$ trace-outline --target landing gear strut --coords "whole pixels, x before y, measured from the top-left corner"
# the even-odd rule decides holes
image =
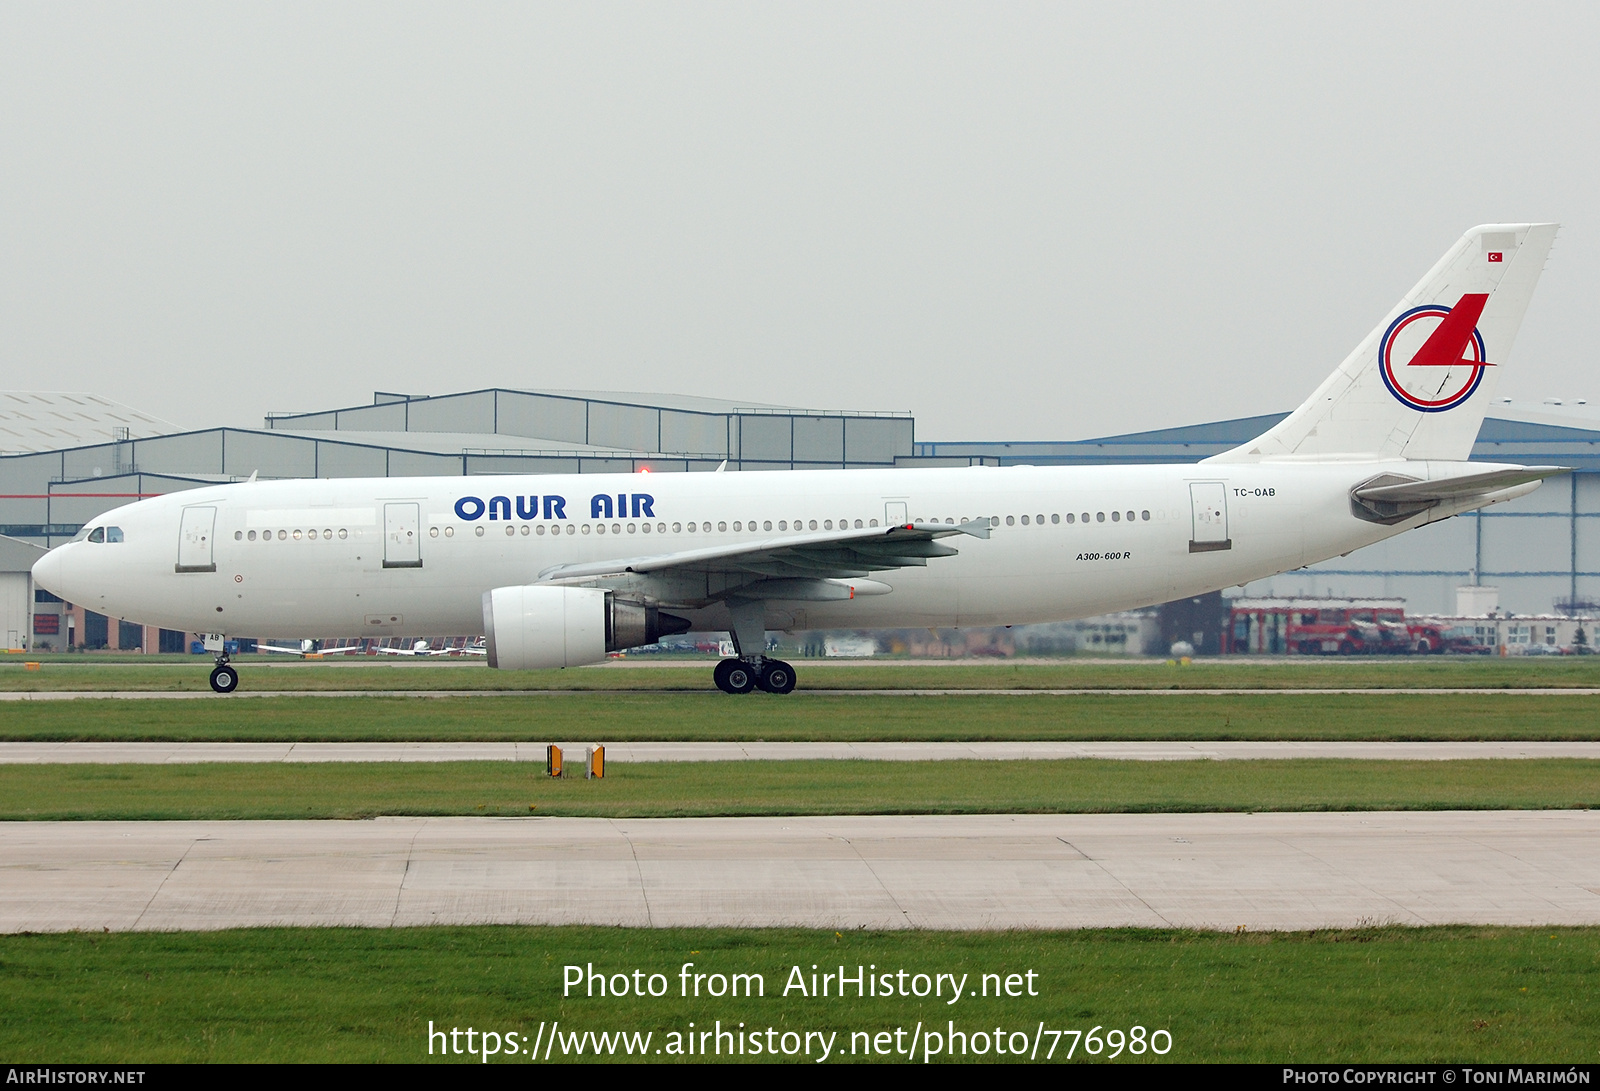
[[[748,693],[757,688],[772,694],[785,694],[794,690],[796,678],[794,668],[787,662],[763,656],[729,658],[721,661],[714,670],[714,681],[719,689],[730,694]]]
[[[228,655],[225,650],[215,656],[216,664],[209,678],[211,688],[216,692],[222,694],[231,693],[236,689],[239,679],[236,669],[232,667]]]
[[[738,654],[736,658],[722,660],[714,670],[714,681],[719,689],[730,694],[748,693],[757,687],[771,694],[787,694],[794,689],[796,681],[795,669],[786,662],[765,656],[766,635],[763,602],[730,602],[729,609],[733,623],[731,635]]]

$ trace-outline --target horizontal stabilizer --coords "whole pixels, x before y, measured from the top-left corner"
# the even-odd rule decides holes
[[[1408,503],[1452,500],[1468,496],[1488,493],[1571,472],[1571,468],[1548,466],[1532,466],[1502,469],[1435,480],[1370,485],[1356,488],[1355,495],[1362,500],[1395,503]]]

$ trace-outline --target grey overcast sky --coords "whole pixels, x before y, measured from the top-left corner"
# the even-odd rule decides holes
[[[259,424],[263,413],[368,402],[374,389],[433,394],[490,385],[659,391],[821,407],[913,410],[921,439],[1068,439],[1287,409],[1299,403],[1465,228],[1484,221],[1559,220],[1564,226],[1499,393],[1600,399],[1593,342],[1600,257],[1600,4],[1299,4],[787,4],[5,3],[0,23],[0,388],[96,390],[191,427]]]

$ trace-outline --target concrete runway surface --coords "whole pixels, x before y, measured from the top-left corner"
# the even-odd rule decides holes
[[[961,816],[609,820],[595,819],[389,819],[355,822],[17,822],[0,824],[0,931],[169,930],[281,924],[378,926],[489,923],[994,929],[1120,926],[1293,929],[1373,923],[1600,924],[1600,811]]]
[[[1032,696],[1185,697],[1229,696],[1426,695],[1509,695],[1563,697],[1592,697],[1600,695],[1600,688],[1514,687],[1486,688],[1426,688],[1326,687],[1322,688],[1094,689],[1069,688],[1033,689],[924,688],[920,689],[820,689],[799,687],[787,697],[794,701],[805,697],[916,696],[1002,696],[1024,698]],[[173,691],[135,690],[0,691],[0,702],[96,700],[241,700],[257,698],[414,698],[425,699],[511,697],[556,699],[587,696],[660,696],[690,693],[716,694],[709,684],[702,688],[656,689],[432,690],[289,690],[239,691],[225,695],[195,690]],[[763,696],[747,695],[746,699],[765,700]]]
[[[1254,760],[1311,758],[1375,760],[1438,760],[1559,758],[1600,759],[1600,742],[1484,741],[1437,742],[1303,741],[1231,741],[1209,742],[1128,741],[1116,742],[639,742],[605,744],[609,762],[743,761],[824,759],[910,761],[941,760],[1034,760],[1086,758],[1120,760]],[[85,763],[181,764],[211,762],[414,762],[481,761],[546,762],[544,742],[202,742],[0,742],[0,764]],[[581,761],[588,743],[561,743],[567,758]]]

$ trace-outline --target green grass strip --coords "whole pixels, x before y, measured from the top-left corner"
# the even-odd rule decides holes
[[[1067,660],[1049,663],[897,663],[891,660],[843,665],[828,661],[798,660],[795,664],[802,689],[1196,689],[1219,688],[1280,689],[1340,687],[1361,688],[1600,688],[1600,656],[1578,657],[1446,657],[1347,659],[1290,657],[1274,662],[1211,659],[1180,666],[1153,659],[1114,663]],[[561,671],[494,671],[480,661],[306,661],[244,656],[236,660],[243,691],[405,689],[476,691],[539,690],[710,692],[712,660],[681,666],[603,666]],[[45,657],[0,656],[0,691],[59,691],[122,690],[207,692],[211,662],[205,657],[151,657],[143,662],[105,662],[92,655]],[[43,664],[40,670],[24,670],[24,658]]]
[[[1390,741],[1541,740],[1600,740],[1600,696],[1491,694],[1194,695],[948,696],[733,697],[716,694],[629,694],[607,693],[455,698],[332,698],[302,697],[165,701],[160,699],[0,702],[0,741],[601,741],[803,741],[1357,740]]]
[[[987,1055],[966,1061],[1027,1060],[993,1053],[993,1033],[1129,1028],[1164,1029],[1172,1036],[1168,1061],[1315,1062],[1595,1062],[1600,1022],[1592,987],[1600,968],[1600,928],[1400,928],[1240,935],[1140,930],[980,933],[478,927],[419,929],[262,929],[199,933],[54,934],[0,937],[0,973],[7,985],[0,1054],[12,1062],[481,1062],[476,1056],[428,1054],[428,1025],[533,1037],[556,1020],[564,1032],[650,1032],[645,1061],[728,1059],[654,1053],[695,1027],[835,1033],[834,1060],[907,1061],[905,1056],[862,1057],[857,1032],[900,1034],[904,1046],[915,1027],[986,1033]],[[1032,974],[1036,996],[939,998],[782,995],[792,967],[826,969],[874,965],[881,972],[966,974],[972,989],[987,975]],[[592,964],[598,972],[661,974],[670,988],[662,998],[562,996],[563,966]],[[688,961],[702,974],[759,973],[766,995],[748,998],[680,997],[680,968]],[[489,1064],[530,1064],[531,1055],[488,1057]],[[593,1059],[592,1045],[581,1058],[552,1049],[551,1061]],[[1070,1038],[1063,1038],[1053,1061],[1062,1063]],[[1081,1040],[1073,1060],[1087,1060]]]
[[[611,764],[604,780],[549,779],[538,764],[509,762],[121,765],[0,765],[0,820],[354,819],[383,815],[512,815],[620,817],[889,814],[1158,812],[1591,808],[1600,805],[1600,762],[1575,759],[1421,761],[1288,760],[1147,762],[1076,759],[1044,761],[786,761]]]

